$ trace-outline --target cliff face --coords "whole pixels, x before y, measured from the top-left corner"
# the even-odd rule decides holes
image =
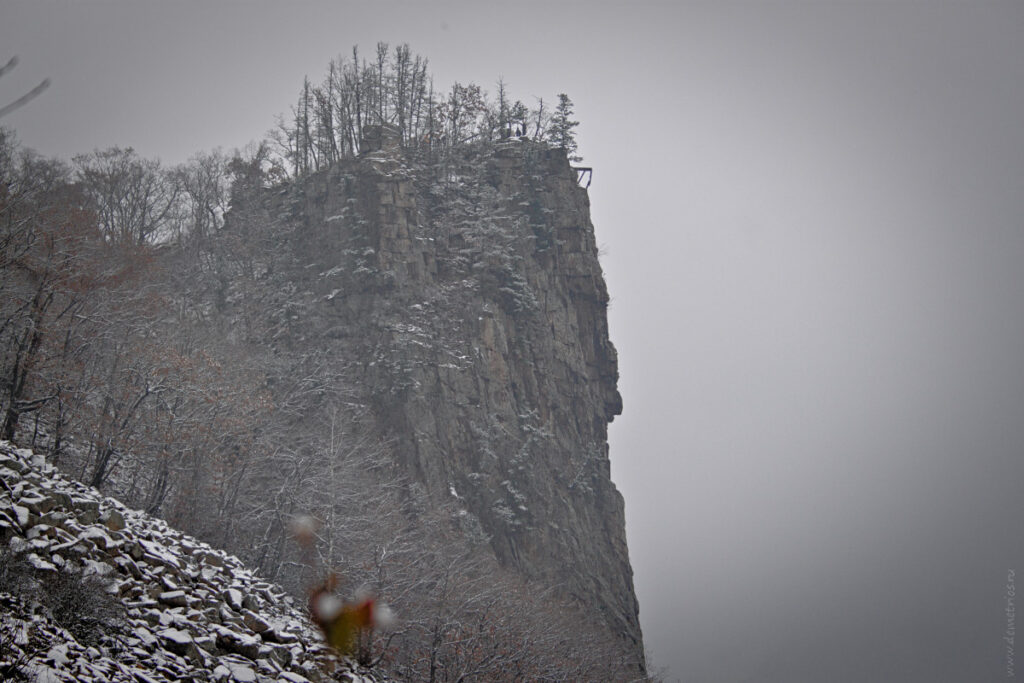
[[[625,534],[622,498],[610,479],[606,425],[621,411],[616,353],[608,335],[606,311],[609,299],[600,266],[587,197],[563,153],[532,142],[516,140],[427,169],[407,162],[399,150],[387,146],[308,177],[262,201],[263,215],[281,225],[288,251],[310,276],[311,304],[293,320],[288,352],[313,344],[330,350],[370,407],[377,429],[405,471],[424,487],[429,500],[457,505],[467,533],[485,537],[502,563],[592,609],[642,659],[642,642]]]

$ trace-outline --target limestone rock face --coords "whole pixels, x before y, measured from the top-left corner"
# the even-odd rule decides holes
[[[265,199],[263,210],[281,225],[291,254],[309,272],[313,301],[287,345],[324,345],[355,376],[383,436],[406,471],[424,486],[431,501],[455,502],[464,511],[467,533],[486,534],[497,558],[529,578],[558,589],[592,610],[642,658],[642,641],[624,528],[623,500],[610,478],[607,425],[621,410],[616,351],[609,338],[606,312],[609,298],[599,262],[587,191],[580,187],[563,151],[518,139],[429,168],[412,164],[397,149],[377,146],[361,156],[305,178]]]

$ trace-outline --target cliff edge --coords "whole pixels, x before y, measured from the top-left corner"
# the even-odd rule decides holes
[[[456,504],[466,530],[487,542],[502,564],[584,606],[618,636],[643,669],[643,648],[624,527],[623,499],[610,479],[607,425],[621,411],[616,350],[609,338],[606,312],[609,298],[601,270],[586,190],[580,186],[563,150],[518,138],[426,164],[409,162],[396,145],[367,145],[371,151],[260,195],[260,219],[274,223],[280,244],[312,295],[274,342],[284,354],[314,347],[327,349],[368,405],[381,442],[433,503]],[[253,206],[236,201],[228,225],[253,218]]]

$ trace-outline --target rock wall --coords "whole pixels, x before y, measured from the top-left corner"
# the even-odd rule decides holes
[[[63,478],[39,456],[0,440],[0,539],[6,584],[0,584],[0,677],[37,681],[153,683],[164,680],[235,683],[306,683],[333,680],[370,683],[384,679],[382,675],[357,674],[348,662],[336,661],[306,618],[280,588],[257,577],[236,558],[168,527],[165,522],[128,508],[79,483]],[[83,583],[94,577],[124,606],[112,620],[102,624],[103,637],[96,643],[83,643],[58,623],[38,599],[38,586],[14,594],[12,562],[20,561],[40,586],[67,585],[53,579],[70,574]]]
[[[621,411],[616,352],[609,339],[606,311],[609,299],[599,262],[586,189],[580,187],[563,151],[518,139],[428,167],[411,164],[397,149],[382,148],[303,179],[265,199],[264,211],[279,224],[290,254],[306,273],[313,300],[282,347],[325,346],[355,380],[396,458],[434,500],[460,505],[469,531],[484,534],[501,562],[591,608],[642,662],[642,641],[624,527],[623,501],[610,478],[607,425]]]

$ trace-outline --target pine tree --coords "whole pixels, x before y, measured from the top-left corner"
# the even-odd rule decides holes
[[[577,163],[582,161],[582,157],[577,155],[577,145],[574,128],[580,123],[572,119],[573,113],[573,103],[565,93],[560,93],[558,103],[547,134],[547,141],[564,150],[570,162]]]

